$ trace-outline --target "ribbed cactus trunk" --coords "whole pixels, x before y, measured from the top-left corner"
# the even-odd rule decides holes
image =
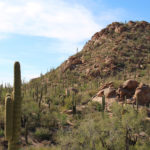
[[[106,110],[105,109],[105,95],[103,95],[102,98],[102,111]]]
[[[5,100],[5,118],[4,116],[5,120],[5,125],[6,123],[5,128],[5,136],[6,140],[10,141],[12,138],[12,127],[13,129],[12,125],[13,117],[13,112],[12,114],[13,110],[13,102],[11,97],[10,94],[7,94]]]
[[[76,101],[74,97],[74,92],[72,95],[72,108],[73,114],[76,114]]]
[[[14,69],[14,86],[13,95],[13,99],[9,98],[11,97],[7,95],[6,100],[5,107],[6,105],[5,112],[6,112],[5,115],[6,119],[5,126],[5,134],[6,138],[8,141],[8,150],[19,150],[20,148],[20,140],[21,122],[21,77],[20,66],[19,62],[15,62]]]

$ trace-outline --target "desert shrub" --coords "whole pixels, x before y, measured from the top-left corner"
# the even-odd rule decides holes
[[[59,105],[60,103],[60,102],[59,98],[55,98],[55,100],[53,100],[53,104],[55,105]]]
[[[64,114],[62,114],[58,113],[57,118],[61,127],[65,125],[66,125],[67,121],[67,116]]]
[[[84,56],[84,60],[87,61],[91,58],[91,54],[89,53],[88,53]]]
[[[97,90],[90,90],[88,93],[89,96],[92,97],[97,93]]]
[[[90,102],[89,105],[89,107],[97,111],[102,111],[102,105],[98,102]]]
[[[39,128],[36,128],[36,130],[34,134],[34,138],[35,138],[40,141],[45,140],[49,140],[50,138],[50,133],[49,129],[45,128],[41,128],[43,127]]]
[[[39,110],[38,105],[35,101],[26,99],[23,100],[22,109],[22,119],[24,123],[23,122],[22,126],[25,127],[25,124],[28,119],[28,123],[29,129],[34,130],[37,125],[38,122],[37,122]]]
[[[47,128],[49,128],[49,130],[52,129],[57,128],[58,124],[58,120],[57,117],[58,113],[56,112],[47,111],[43,113],[41,113],[40,120],[40,126]]]
[[[4,135],[4,130],[2,129],[0,129],[0,137],[3,137]]]
[[[112,107],[112,113],[111,118],[107,112],[105,112],[102,116],[102,112],[89,113],[82,121],[77,128],[74,129],[66,135],[61,137],[62,149],[65,150],[72,150],[76,149],[81,150],[109,150],[107,149],[112,150],[129,149],[134,150],[145,149],[149,146],[150,140],[147,138],[150,136],[143,138],[139,135],[143,132],[147,134],[146,135],[150,134],[146,131],[145,126],[145,122],[144,120],[146,116],[145,111],[143,110],[137,113],[132,107],[127,105],[122,107],[122,106],[115,103]],[[150,123],[146,124],[150,126]],[[146,143],[144,145],[144,147],[142,143]]]
[[[84,94],[81,98],[81,104],[83,104],[83,105],[89,102],[91,98],[88,94],[89,93],[84,93]]]
[[[33,147],[25,148],[25,150],[62,150],[60,148],[55,146],[50,146],[52,147],[42,147],[38,148],[40,147],[37,148]]]
[[[66,109],[72,109],[72,97],[70,96],[68,97],[66,97],[64,101],[65,101],[65,105]]]

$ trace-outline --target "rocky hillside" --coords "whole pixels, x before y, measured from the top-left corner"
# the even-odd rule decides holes
[[[144,21],[138,22],[131,21],[127,23],[121,23],[115,22],[109,25],[104,29],[94,34],[91,39],[85,45],[81,51],[69,58],[57,68],[50,71],[38,78],[32,80],[28,83],[24,83],[22,87],[22,116],[21,120],[22,128],[22,146],[26,149],[29,144],[35,148],[37,146],[50,146],[55,149],[67,149],[71,150],[76,149],[105,149],[110,150],[136,148],[134,150],[149,149],[150,145],[150,132],[149,128],[150,124],[150,110],[149,106],[150,102],[150,23]],[[4,141],[4,96],[10,89],[6,87],[1,89],[1,98],[2,96],[0,111],[0,148],[2,144],[7,148],[7,142]]]
[[[57,68],[52,70],[39,78],[31,80],[29,87],[34,87],[38,85],[45,87],[50,91],[56,89],[55,92],[57,91],[59,95],[65,94],[65,88],[75,87],[78,91],[83,93],[83,91],[92,90],[92,94],[96,93],[101,84],[107,83],[109,81],[115,81],[117,87],[120,83],[128,79],[133,78],[139,81],[149,83],[150,79],[149,80],[150,70],[149,72],[150,66],[150,23],[143,21],[136,21],[138,22],[129,21],[128,23],[124,23],[114,22],[103,29],[99,32],[95,33],[92,37],[85,45],[81,51],[74,55],[69,58]]]
[[[93,77],[99,77],[97,76],[103,77],[109,75],[113,75],[117,73],[119,71],[127,71],[131,72],[135,71],[139,69],[144,69],[149,66],[148,65],[150,62],[150,24],[144,21],[140,22],[133,22],[131,21],[126,24],[115,22],[109,25],[104,29],[99,32],[95,33],[92,37],[90,41],[88,41],[84,47],[81,52],[71,57],[66,61],[59,67],[60,69],[63,73],[69,70],[79,73],[86,77],[92,76]]]

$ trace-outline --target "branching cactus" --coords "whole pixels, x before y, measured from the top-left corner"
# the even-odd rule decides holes
[[[5,137],[8,141],[8,150],[19,150],[20,148],[20,139],[21,121],[21,77],[20,66],[19,62],[15,62],[14,69],[14,87],[12,99],[11,96],[7,94],[5,101]]]

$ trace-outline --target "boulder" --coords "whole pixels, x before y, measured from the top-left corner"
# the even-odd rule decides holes
[[[130,90],[134,90],[138,87],[139,83],[135,80],[130,79],[126,81],[123,83],[123,88],[126,89]]]
[[[104,95],[107,97],[105,98],[110,98],[115,96],[116,94],[116,90],[113,88],[110,87],[104,90]]]
[[[150,87],[149,86],[144,84],[140,84],[136,89],[135,93],[133,97],[133,98],[136,103],[137,98],[138,100],[138,104],[142,105],[149,104],[150,102]]]
[[[133,104],[133,100],[131,99],[126,99],[126,103],[129,104]]]
[[[104,94],[106,98],[111,98],[115,96],[116,94],[116,90],[114,88],[110,87],[109,88],[105,88],[105,89],[99,91],[97,94],[98,97],[102,97]]]
[[[110,83],[107,83],[102,86],[97,94],[98,97],[102,97],[104,95],[104,91],[109,88],[113,88],[113,82],[108,82]],[[106,92],[105,91],[105,93],[106,93]]]
[[[102,97],[99,97],[97,96],[93,98],[92,101],[95,102],[102,103]]]
[[[132,26],[136,24],[135,22],[131,21],[129,21],[128,24],[128,26]]]
[[[81,64],[82,64],[82,61],[79,57],[75,56],[71,56],[65,63],[65,65],[62,71],[63,72],[64,72],[68,69],[72,70],[75,69],[76,65]]]
[[[104,90],[100,90],[97,94],[98,97],[102,97],[104,94]]]
[[[107,57],[105,59],[105,65],[109,66],[110,64],[114,64],[114,62],[115,62],[113,58]]]
[[[99,32],[98,32],[94,34],[94,37],[93,35],[91,40],[95,41],[96,40],[100,37]]]
[[[124,100],[125,96],[127,97],[131,97],[131,95],[128,90],[121,87],[117,89],[116,94],[119,96],[120,100]]]
[[[87,69],[86,69],[85,73],[86,71],[86,76],[89,76],[90,74],[90,70],[92,69],[89,68]]]
[[[116,92],[120,100],[125,100],[125,98],[132,98],[135,92],[135,91],[139,84],[136,80],[130,80],[132,79],[125,81],[122,86],[119,87]]]
[[[100,89],[100,90],[105,89],[109,87],[113,87],[113,82],[111,82],[104,84]]]
[[[121,33],[127,30],[128,29],[124,26],[119,26],[121,27],[116,27],[115,30],[116,33]]]

